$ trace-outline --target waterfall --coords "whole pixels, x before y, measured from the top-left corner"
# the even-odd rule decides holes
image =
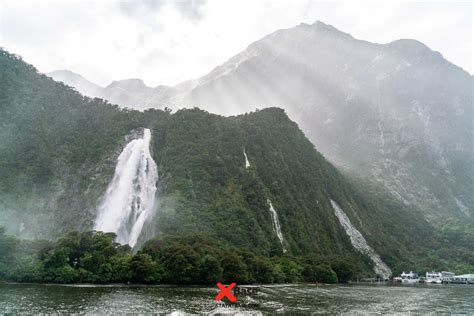
[[[267,201],[268,206],[269,204],[269,208],[272,218],[273,229],[277,236],[280,242],[284,253],[287,251],[285,246],[284,245],[284,239],[281,231],[281,227],[279,222],[278,215],[271,202],[268,198]]]
[[[249,168],[250,167],[250,163],[248,159],[247,155],[245,151],[245,150],[244,148],[243,152],[245,159],[245,168]]]
[[[331,200],[331,204],[340,223],[343,227],[350,239],[351,243],[355,249],[362,253],[366,255],[371,259],[374,264],[374,272],[381,275],[384,279],[388,279],[392,274],[391,270],[382,260],[380,256],[376,253],[374,249],[370,247],[365,239],[361,233],[353,226],[348,217],[345,213],[335,201]]]
[[[157,167],[150,153],[150,148],[151,133],[149,129],[144,129],[143,137],[129,142],[118,157],[114,175],[112,180],[102,198],[99,207],[94,229],[98,231],[113,232],[117,234],[116,241],[122,244],[127,244],[134,248],[139,238],[145,223],[153,218],[155,201],[156,183],[158,179]]]

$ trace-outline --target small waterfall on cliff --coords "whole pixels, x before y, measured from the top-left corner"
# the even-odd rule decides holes
[[[282,246],[283,252],[284,253],[287,251],[285,246],[284,245],[284,239],[281,231],[281,227],[279,222],[278,215],[271,202],[268,198],[267,201],[268,206],[269,204],[269,209],[271,213],[272,219],[273,229],[277,236]]]
[[[245,151],[245,150],[244,148],[243,152],[245,159],[245,167],[246,169],[250,167],[250,163],[248,159],[247,155]]]
[[[139,238],[145,223],[152,218],[154,211],[156,184],[158,179],[157,166],[152,157],[149,149],[151,137],[151,131],[148,129],[144,129],[143,137],[129,142],[118,157],[114,175],[112,180],[102,198],[95,224],[94,229],[98,231],[113,232],[117,234],[116,241],[122,244],[127,244],[134,247]]]
[[[334,201],[330,200],[331,204],[340,223],[348,235],[353,246],[356,249],[360,252],[367,255],[371,259],[374,264],[374,272],[381,275],[384,279],[388,279],[392,274],[391,269],[382,261],[381,257],[377,254],[373,248],[369,246],[367,242],[363,236],[352,224],[350,220],[346,214],[338,204]]]

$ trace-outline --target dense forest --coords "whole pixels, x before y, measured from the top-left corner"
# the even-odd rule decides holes
[[[406,269],[442,269],[447,266],[457,271],[467,271],[474,261],[471,242],[470,235],[458,236],[439,235],[423,218],[395,200],[382,190],[343,176],[317,152],[295,123],[289,120],[283,110],[275,107],[243,115],[225,118],[197,109],[181,110],[163,120],[158,120],[151,126],[154,131],[154,151],[160,172],[160,210],[157,216],[156,231],[162,234],[170,234],[205,231],[219,236],[226,242],[263,255],[281,254],[281,247],[272,231],[266,198],[271,199],[279,215],[287,247],[293,255],[311,254],[352,256],[357,255],[335,217],[329,199],[337,200],[371,245],[381,254],[383,259],[397,272]],[[243,148],[248,155],[251,166],[247,170],[244,165]]]
[[[218,241],[211,239],[204,235],[196,235],[190,234],[179,237],[171,237],[147,242],[139,252],[133,253],[129,246],[123,246],[113,241],[115,237],[114,233],[91,232],[72,232],[54,242],[48,241],[22,241],[10,236],[6,236],[0,229],[0,252],[7,255],[0,257],[0,280],[23,282],[67,283],[116,283],[171,284],[188,285],[199,284],[214,285],[218,282],[236,282],[240,284],[271,283],[317,282],[328,283],[345,282],[368,274],[366,266],[350,262],[346,257],[330,256],[326,257],[260,256],[248,251],[231,248],[226,249],[219,246]]]
[[[368,242],[395,273],[405,270],[449,269],[461,273],[474,268],[473,231],[462,235],[437,232],[416,212],[389,197],[385,192],[344,176],[327,161],[280,108],[271,108],[231,117],[214,115],[196,108],[176,111],[148,110],[144,112],[121,109],[102,100],[88,98],[40,73],[16,56],[0,51],[0,226],[6,227],[1,236],[0,279],[42,282],[130,282],[195,284],[213,282],[219,277],[244,283],[312,281],[333,282],[371,275],[371,262],[366,256],[356,251],[336,217],[330,201],[336,201]],[[96,214],[96,206],[112,177],[116,160],[124,145],[145,127],[152,130],[152,153],[158,167],[158,210],[136,249],[114,243],[114,234],[91,232]],[[273,229],[268,199],[278,212],[286,254]],[[245,167],[243,150],[249,157],[250,167]]]

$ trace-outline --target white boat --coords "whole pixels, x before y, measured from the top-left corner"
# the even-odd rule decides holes
[[[442,284],[442,276],[441,272],[437,272],[431,271],[433,272],[426,272],[426,276],[425,283],[430,284]]]
[[[412,284],[419,283],[420,279],[417,273],[411,271],[408,273],[402,272],[401,277],[401,282],[405,284]]]
[[[462,275],[457,275],[453,277],[453,279],[452,283],[459,284],[474,284],[474,274],[466,274]]]
[[[455,275],[454,273],[445,271],[440,272],[436,272],[432,271],[433,272],[426,272],[426,283],[435,284],[450,283],[452,282]]]

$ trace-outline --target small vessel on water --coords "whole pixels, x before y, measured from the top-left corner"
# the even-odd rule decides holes
[[[411,271],[409,273],[405,273],[404,270],[401,275],[401,282],[407,284],[412,284],[419,283],[420,279],[417,273],[415,273]]]
[[[453,276],[452,283],[457,284],[474,284],[474,274],[465,274],[463,275],[459,275]]]
[[[452,282],[455,275],[454,273],[445,271],[439,272],[431,271],[433,272],[426,272],[426,276],[425,283],[431,284],[435,284],[450,283]]]
[[[398,277],[393,278],[393,282],[397,283],[412,284],[418,283],[435,284],[443,284],[447,283],[454,284],[474,284],[474,274],[470,274],[456,275],[452,272],[445,271],[437,272],[433,271],[429,272],[426,272],[426,277],[422,277],[418,276],[418,273],[411,271],[407,274],[404,270],[401,275]]]
[[[425,283],[430,284],[442,284],[442,276],[440,272],[436,272],[432,271],[434,272],[426,272],[426,276]]]
[[[426,272],[426,277],[421,277],[416,273],[412,271],[408,273],[403,271],[400,277],[394,277],[392,281],[396,283],[411,284],[423,283],[430,284],[443,284],[447,283],[454,284],[474,284],[474,274],[455,275],[455,273],[450,272],[446,271],[436,272],[434,271],[430,272]]]

